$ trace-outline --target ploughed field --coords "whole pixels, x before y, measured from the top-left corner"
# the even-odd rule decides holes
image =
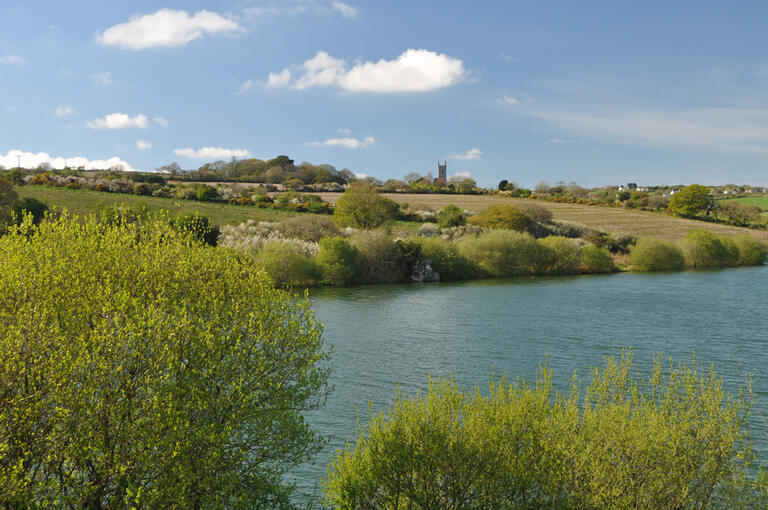
[[[478,211],[495,203],[536,204],[552,211],[555,220],[579,224],[613,234],[625,234],[641,237],[654,237],[669,240],[680,240],[689,230],[704,228],[719,236],[731,236],[746,233],[757,238],[768,240],[768,231],[763,231],[675,217],[662,213],[619,208],[556,203],[539,200],[519,199],[496,195],[409,194],[393,193],[386,193],[382,195],[397,202],[408,203],[412,210],[428,210],[437,211],[446,205],[453,204],[463,209]],[[334,203],[342,193],[320,193],[324,200]]]

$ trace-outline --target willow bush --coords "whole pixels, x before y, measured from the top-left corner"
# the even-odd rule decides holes
[[[503,380],[491,384],[487,392],[463,392],[453,380],[430,380],[428,392],[411,399],[401,393],[389,411],[373,417],[355,442],[333,456],[325,486],[325,502],[332,508],[423,509],[594,509],[598,508],[643,509],[764,508],[766,502],[757,482],[750,474],[752,451],[743,430],[750,404],[743,398],[727,395],[714,371],[700,371],[695,364],[664,369],[658,359],[649,378],[636,378],[631,371],[631,355],[617,360],[609,358],[603,370],[595,370],[583,395],[575,381],[568,396],[553,391],[551,372],[543,367],[534,385]]]
[[[302,412],[318,407],[327,392],[327,369],[321,329],[305,302],[273,288],[272,281],[247,258],[226,250],[208,247],[162,221],[100,223],[90,217],[81,222],[66,216],[33,225],[30,218],[0,239],[0,475],[0,507],[8,508],[278,508],[290,506],[291,486],[282,479],[285,470],[304,461],[324,444],[303,419]]]

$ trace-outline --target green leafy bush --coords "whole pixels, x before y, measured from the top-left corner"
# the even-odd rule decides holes
[[[685,265],[685,259],[680,248],[673,243],[652,238],[640,238],[628,257],[633,270],[640,271],[674,271],[683,269]]]
[[[211,246],[216,246],[220,232],[218,226],[212,226],[210,218],[206,216],[196,213],[188,213],[171,220],[171,224],[177,231],[187,233],[199,241],[207,244]]]
[[[466,218],[460,208],[452,204],[448,204],[437,214],[437,222],[439,227],[446,228],[454,227],[464,225],[466,222]]]
[[[684,187],[678,192],[673,195],[667,207],[667,211],[674,214],[686,217],[695,217],[708,214],[714,207],[714,200],[708,187],[697,184],[693,184]]]
[[[464,257],[460,254],[459,249],[456,243],[437,237],[425,237],[417,236],[412,240],[420,245],[422,257],[431,261],[432,268],[439,274],[441,281],[463,280],[470,279],[473,275],[473,268],[471,263]]]
[[[249,259],[226,250],[212,249],[172,230],[165,221],[105,224],[91,217],[81,221],[68,216],[15,230],[0,239],[0,431],[0,502],[7,508],[279,508],[289,507],[292,485],[282,477],[286,470],[303,462],[324,444],[303,419],[303,412],[317,407],[328,390],[321,329],[306,303],[274,288],[270,280]]]
[[[734,237],[733,240],[739,252],[739,265],[760,265],[764,264],[768,255],[768,244],[751,236],[745,234]]]
[[[274,280],[278,285],[286,287],[307,286],[314,286],[322,279],[322,272],[320,267],[311,259],[305,255],[293,244],[289,242],[273,241],[264,244],[255,257],[256,264],[264,269]]]
[[[360,267],[359,278],[361,283],[371,283],[375,284],[403,282],[407,280],[408,274],[407,262],[397,243],[393,240],[388,232],[377,230],[379,231],[362,231],[351,237],[351,244],[360,252]]]
[[[504,203],[491,206],[482,211],[469,219],[469,223],[479,226],[486,229],[508,229],[520,232],[527,230],[531,225],[531,219],[519,208],[513,205]]]
[[[18,200],[18,196],[14,188],[13,182],[4,178],[0,178],[0,233],[2,233],[5,227],[12,222],[13,214],[13,208]]]
[[[544,249],[542,252],[542,259],[539,264],[540,268],[537,274],[562,275],[575,274],[579,272],[580,266],[580,253],[581,249],[578,241],[564,237],[554,236],[539,239],[538,242]]]
[[[395,202],[379,195],[374,187],[363,183],[353,183],[336,203],[333,217],[336,224],[341,227],[351,227],[363,229],[372,229],[388,223],[397,218],[400,213],[400,206]]]
[[[339,235],[339,231],[331,219],[327,216],[303,214],[275,223],[274,226],[274,231],[287,238],[299,239],[305,241],[316,242],[320,241],[323,237]]]
[[[592,274],[595,273],[610,273],[615,271],[615,265],[609,251],[604,248],[599,248],[591,244],[581,248],[580,261],[580,269],[582,273]]]
[[[196,199],[200,201],[208,201],[215,200],[218,196],[217,189],[209,185],[201,184],[196,188],[195,195]]]
[[[728,249],[723,240],[706,230],[700,229],[696,229],[688,232],[683,239],[682,244],[686,265],[694,269],[727,267],[734,262],[734,253]],[[735,261],[738,262],[738,253],[736,253]]]
[[[487,232],[475,237],[466,237],[459,241],[458,245],[460,254],[468,260],[476,269],[477,274],[481,276],[502,277],[537,274],[546,253],[544,247],[528,234],[503,229]]]
[[[332,508],[420,509],[465,508],[479,509],[602,508],[657,510],[688,508],[764,508],[766,498],[755,490],[748,463],[753,452],[743,429],[750,404],[743,398],[727,395],[714,371],[700,372],[695,366],[670,367],[667,377],[658,360],[650,377],[641,379],[632,376],[630,356],[617,361],[609,358],[601,371],[594,369],[589,386],[582,395],[575,381],[568,397],[554,391],[550,372],[544,367],[534,385],[502,379],[483,391],[463,392],[453,380],[431,380],[427,393],[410,399],[401,393],[390,410],[373,417],[354,443],[334,455],[325,487],[326,503]]]
[[[321,269],[323,283],[331,285],[347,285],[357,280],[360,266],[360,253],[358,249],[350,244],[348,239],[340,237],[325,237],[319,241],[319,249],[316,262]]]

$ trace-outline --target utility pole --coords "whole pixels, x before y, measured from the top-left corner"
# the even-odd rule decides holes
[[[19,173],[20,171],[20,155],[17,155],[18,167]]]

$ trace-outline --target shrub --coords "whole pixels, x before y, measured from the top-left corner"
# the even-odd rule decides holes
[[[407,281],[408,270],[405,258],[398,245],[386,231],[363,231],[352,236],[351,241],[352,245],[360,251],[360,269],[359,278],[361,283],[393,283]]]
[[[17,201],[18,196],[14,188],[13,182],[4,178],[0,178],[0,233],[2,233],[5,227],[11,223],[13,216],[13,208]]]
[[[195,213],[188,213],[177,218],[171,221],[171,224],[177,231],[186,233],[190,235],[195,239],[211,246],[216,246],[219,234],[219,227],[211,225],[211,220],[206,216]]]
[[[296,246],[288,242],[272,241],[264,244],[261,249],[255,257],[256,264],[264,269],[277,284],[284,287],[309,286],[314,286],[321,280],[322,274],[321,270],[313,260],[302,254]]]
[[[372,229],[387,223],[397,218],[400,211],[399,205],[395,202],[379,195],[374,187],[363,183],[353,183],[336,203],[333,217],[336,224],[341,227],[351,227],[363,229]]]
[[[452,204],[448,204],[437,214],[437,222],[439,227],[443,228],[447,228],[464,225],[466,222],[466,218],[460,208]]]
[[[471,278],[473,274],[472,264],[464,257],[460,253],[456,243],[437,237],[417,237],[412,240],[420,245],[422,257],[431,261],[431,266],[439,275],[441,281],[464,280]]]
[[[31,214],[33,218],[33,223],[37,224],[44,218],[46,213],[48,210],[48,206],[43,202],[34,198],[27,197],[14,206],[14,212],[17,222],[20,223],[24,214]]]
[[[305,241],[316,242],[320,241],[323,237],[339,235],[339,231],[333,222],[329,217],[325,216],[302,214],[273,224],[273,230],[286,238],[299,239]]]
[[[553,217],[553,213],[548,209],[540,205],[532,203],[520,203],[517,207],[530,218],[534,221],[540,223],[548,223],[552,221]]]
[[[764,508],[765,496],[757,492],[748,461],[754,451],[745,439],[744,427],[750,403],[744,398],[728,396],[714,371],[700,372],[695,365],[672,367],[666,376],[658,360],[647,380],[632,375],[630,356],[619,361],[609,358],[603,370],[594,370],[582,401],[577,383],[573,382],[570,397],[554,392],[550,370],[542,369],[535,383],[498,381],[486,391],[463,392],[453,380],[430,380],[427,394],[410,398],[400,393],[390,411],[372,417],[355,442],[333,456],[325,488],[326,503],[332,508],[422,509],[443,508],[633,508],[647,510],[689,508]]]
[[[760,265],[764,264],[768,255],[768,244],[748,235],[744,234],[732,238],[739,252],[739,265]]]
[[[509,204],[497,204],[487,208],[469,219],[469,223],[488,229],[508,229],[520,232],[525,231],[531,224],[531,219],[522,211],[516,206]]]
[[[536,272],[539,274],[560,275],[575,274],[579,272],[580,262],[580,246],[578,241],[564,237],[552,236],[538,240],[538,243],[544,248],[543,253],[542,260],[539,265],[540,269]]]
[[[744,204],[734,201],[721,201],[714,210],[718,217],[727,223],[739,226],[747,226],[759,219],[761,213],[761,209],[753,205]]]
[[[196,189],[195,196],[197,200],[202,201],[209,201],[214,200],[218,197],[218,193],[216,189],[210,185],[200,184]]]
[[[604,248],[599,248],[591,244],[581,248],[580,263],[580,268],[581,272],[589,274],[594,273],[609,273],[615,271],[615,265],[611,256],[608,250]]]
[[[137,182],[133,187],[133,194],[147,196],[152,195],[153,187],[149,184],[145,182]]]
[[[694,269],[701,268],[717,268],[727,266],[729,262],[732,258],[722,240],[707,230],[700,229],[696,229],[688,232],[684,237],[682,243],[686,265]]]
[[[324,443],[303,419],[303,412],[317,407],[328,390],[321,329],[306,303],[276,289],[247,258],[190,241],[163,222],[100,224],[92,217],[83,220],[65,217],[46,221],[29,231],[18,229],[0,239],[0,391],[0,500],[10,508],[157,508],[288,507],[292,485],[282,477],[286,470],[303,462]]]
[[[685,260],[682,251],[675,244],[657,239],[651,238],[641,238],[629,255],[629,261],[633,270],[640,271],[674,271],[683,269],[685,265]]]
[[[136,223],[148,216],[148,213],[145,207],[137,209],[125,204],[113,204],[102,209],[100,213],[100,222],[111,226],[121,224]]]
[[[326,237],[320,240],[318,253],[316,262],[321,269],[323,282],[330,285],[347,285],[357,280],[359,271],[360,261],[360,253],[358,249],[350,244],[348,239],[340,237]]]
[[[480,276],[501,277],[536,274],[544,257],[545,253],[544,247],[528,234],[505,230],[494,230],[475,237],[466,237],[460,240],[458,244],[460,254],[476,267]]]
[[[257,222],[249,220],[236,226],[224,226],[218,241],[223,246],[256,256],[266,243],[276,241],[289,243],[295,246],[300,253],[310,258],[316,257],[318,250],[318,243],[286,237],[276,229],[282,228],[278,222]]]

